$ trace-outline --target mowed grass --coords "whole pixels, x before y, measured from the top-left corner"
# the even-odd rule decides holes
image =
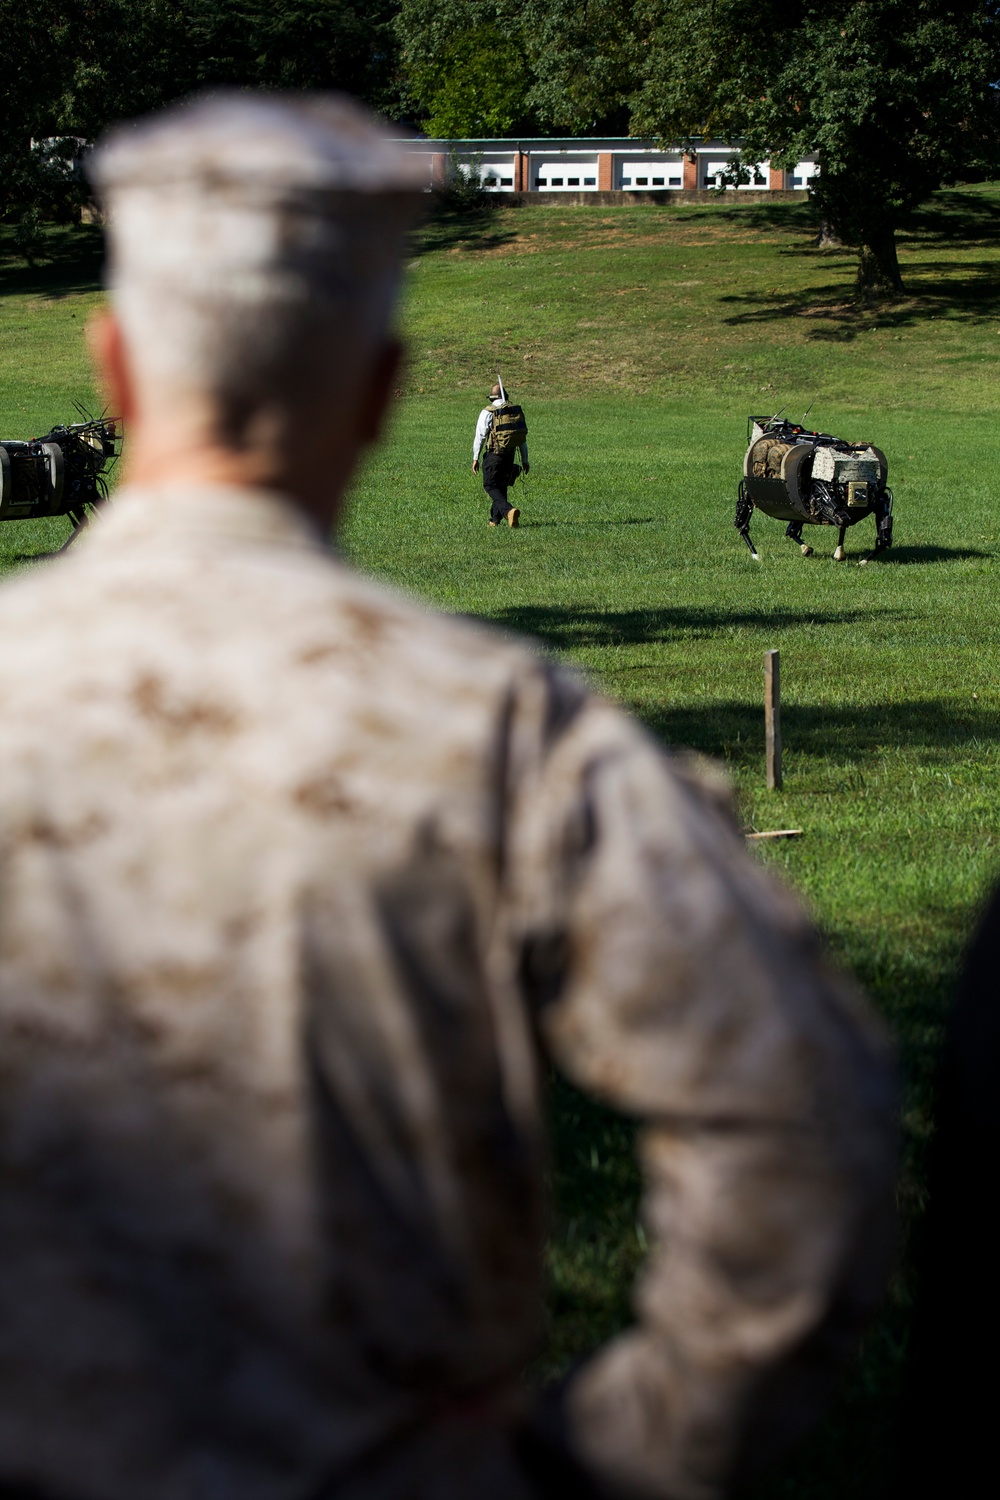
[[[1000,190],[989,186],[941,192],[916,218],[900,249],[909,296],[887,308],[861,309],[852,301],[853,257],[811,248],[816,225],[807,204],[600,208],[535,205],[435,220],[419,235],[410,261],[404,319],[411,352],[386,443],[362,475],[342,543],[356,564],[449,610],[471,612],[540,641],[640,715],[659,737],[726,762],[749,828],[802,827],[800,840],[757,850],[804,894],[837,955],[871,992],[897,1037],[907,1076],[906,1160],[899,1196],[908,1227],[922,1204],[922,1157],[931,1126],[931,1079],[949,994],[978,904],[1000,868],[997,804],[1000,638],[994,605],[1000,532],[997,498],[1000,334]],[[550,1336],[536,1373],[558,1372],[627,1320],[629,1284],[644,1251],[629,1126],[553,1081],[552,1115],[558,1209],[550,1249]],[[870,520],[848,534],[848,563],[831,561],[834,533],[812,528],[816,556],[804,560],[776,522],[755,517],[756,565],[731,526],[748,414],[785,405],[830,432],[876,441],[889,455],[898,545],[862,567],[874,539]],[[73,399],[92,405],[81,325],[99,299],[94,239],[55,236],[52,263],[32,271],[8,259],[0,268],[0,422],[5,436],[26,436],[70,416]],[[888,1303],[836,1413],[766,1489],[770,1495],[882,1495],[891,1469],[892,1413],[913,1288],[905,1254]],[[497,364],[528,412],[533,473],[519,494],[521,529],[489,531],[482,489],[469,472],[472,426]],[[762,653],[770,646],[782,650],[785,790],[768,794],[763,783]],[[52,547],[68,526],[53,522],[0,526],[0,562],[17,563]]]

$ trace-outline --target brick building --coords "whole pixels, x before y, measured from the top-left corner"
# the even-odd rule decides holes
[[[659,147],[651,140],[613,137],[605,138],[485,139],[439,140],[409,137],[400,143],[427,158],[428,185],[440,184],[456,171],[478,177],[485,190],[498,193],[593,194],[637,195],[702,192],[716,189],[736,152],[733,145],[708,139],[688,149]],[[751,181],[731,190],[739,193],[804,192],[819,169],[814,157],[799,162],[793,171],[773,170],[767,161],[758,165]]]

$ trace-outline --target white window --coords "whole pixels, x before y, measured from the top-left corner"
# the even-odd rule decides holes
[[[666,160],[661,157],[653,157],[643,161],[623,161],[620,166],[619,184],[622,189],[667,190],[682,187],[682,175],[679,162]]]
[[[544,190],[557,190],[576,191],[597,189],[597,162],[595,158],[585,159],[569,157],[562,160],[533,160],[531,166],[531,178],[533,187]]]
[[[808,187],[812,178],[819,174],[819,164],[811,161],[802,161],[797,164],[791,176],[790,184],[793,189],[804,189]]]
[[[732,183],[723,183],[724,175],[732,169],[732,161],[714,159],[702,162],[702,186],[706,188],[716,188],[724,185],[731,188]],[[745,169],[749,180],[738,184],[739,189],[760,191],[769,187],[769,163],[765,162]]]
[[[482,187],[487,191],[512,191],[514,180],[514,158],[510,155],[485,157],[476,161],[466,161],[458,163],[458,170],[467,178],[474,176],[477,172]]]

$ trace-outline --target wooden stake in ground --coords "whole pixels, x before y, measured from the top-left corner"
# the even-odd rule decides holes
[[[766,783],[769,790],[779,790],[782,786],[782,749],[780,725],[780,659],[778,650],[769,650],[764,653],[765,679]]]

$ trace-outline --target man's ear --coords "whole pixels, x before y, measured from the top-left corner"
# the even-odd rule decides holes
[[[112,414],[128,424],[136,415],[136,393],[121,327],[115,314],[110,308],[103,308],[94,313],[87,323],[86,333],[92,363],[98,383]]]
[[[357,418],[357,433],[363,445],[370,445],[380,437],[386,413],[401,366],[404,350],[400,340],[391,340],[384,345],[372,365],[367,388],[361,403]]]

